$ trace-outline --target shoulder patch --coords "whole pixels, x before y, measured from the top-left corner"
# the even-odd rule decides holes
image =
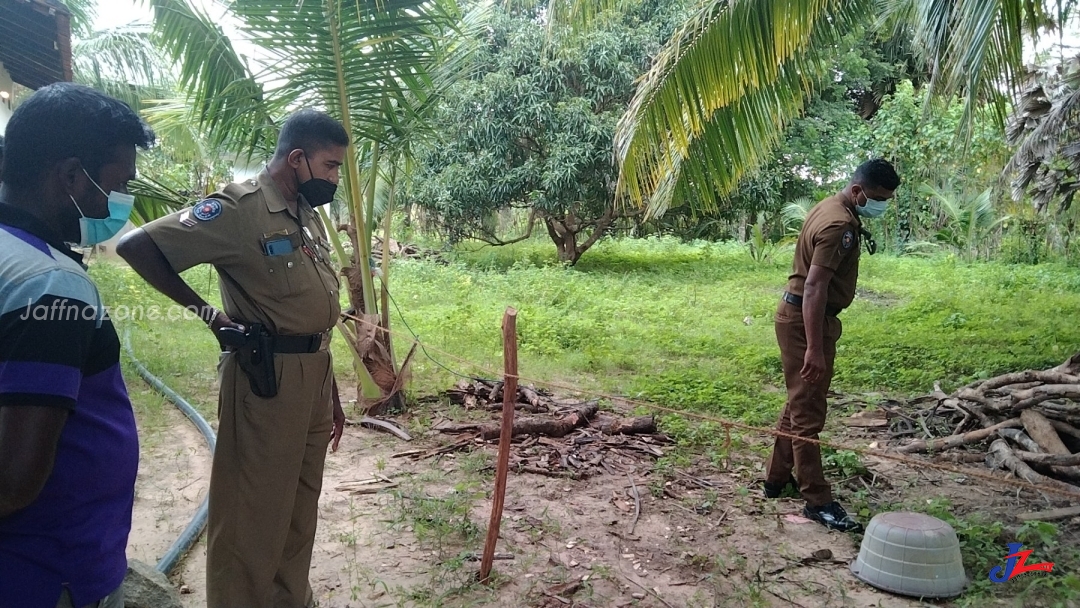
[[[192,215],[197,219],[201,221],[208,221],[212,220],[220,215],[222,211],[222,203],[217,199],[209,198],[201,201],[192,207]]]
[[[853,231],[848,230],[843,233],[841,244],[844,250],[850,249],[854,243],[855,239]]]

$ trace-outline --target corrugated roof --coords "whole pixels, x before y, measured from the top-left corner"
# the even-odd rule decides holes
[[[72,81],[71,57],[70,12],[59,0],[0,0],[0,60],[15,82],[30,88],[35,89],[60,81]]]

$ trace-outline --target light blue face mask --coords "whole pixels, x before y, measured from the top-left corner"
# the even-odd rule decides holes
[[[867,197],[865,205],[856,207],[857,214],[868,218],[876,218],[880,217],[885,213],[888,204],[887,201],[881,200],[871,199]]]
[[[117,234],[127,222],[132,211],[135,199],[133,195],[113,191],[106,195],[108,200],[109,216],[105,218],[87,218],[73,197],[69,195],[80,214],[80,228],[81,238],[79,246],[84,247],[98,244],[107,241]],[[87,174],[84,167],[84,173],[103,195],[107,193]]]

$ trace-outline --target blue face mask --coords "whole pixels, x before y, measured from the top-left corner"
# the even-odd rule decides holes
[[[119,192],[113,191],[106,195],[108,200],[109,216],[105,218],[87,218],[83,213],[74,198],[69,195],[80,214],[80,227],[81,239],[78,246],[86,247],[107,241],[117,234],[127,222],[130,216],[135,200],[134,196]],[[84,167],[84,172],[99,191],[105,194],[104,190],[87,174]]]
[[[881,200],[871,199],[867,197],[865,205],[856,207],[857,214],[868,218],[877,218],[882,216],[885,212],[887,208],[887,201]]]

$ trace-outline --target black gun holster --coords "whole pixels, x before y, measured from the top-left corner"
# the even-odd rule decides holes
[[[248,378],[252,393],[261,398],[274,398],[278,391],[278,380],[275,366],[274,347],[274,337],[262,324],[252,323],[244,335],[244,343],[235,350],[238,365]]]

